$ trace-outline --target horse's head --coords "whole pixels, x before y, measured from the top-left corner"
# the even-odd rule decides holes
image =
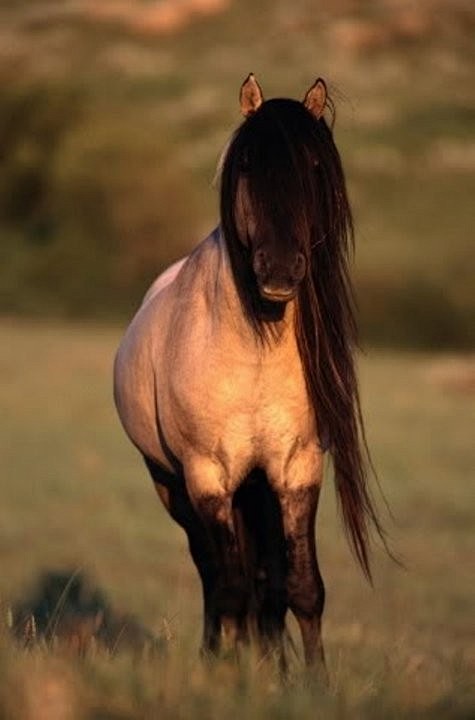
[[[261,89],[252,74],[242,85],[240,97],[241,109],[246,119],[236,133],[229,147],[223,166],[221,210],[224,229],[228,244],[238,243],[243,248],[260,297],[267,301],[286,302],[295,297],[310,268],[312,249],[321,234],[318,219],[319,130],[318,126],[327,101],[325,82],[319,78],[307,93],[303,102],[287,99],[276,99],[264,101]]]
[[[240,241],[248,248],[250,261],[260,296],[264,299],[277,302],[286,302],[296,295],[298,288],[306,273],[307,261],[304,244],[290,226],[291,222],[281,223],[287,226],[279,231],[276,227],[278,218],[276,214],[268,219],[263,215],[260,219],[255,211],[248,180],[244,174],[239,178],[236,196],[235,215]]]

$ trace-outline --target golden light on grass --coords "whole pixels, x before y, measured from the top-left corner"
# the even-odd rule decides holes
[[[43,651],[38,651],[29,656],[18,656],[5,682],[5,717],[9,720],[80,720],[81,691],[79,678],[61,660],[50,657]]]

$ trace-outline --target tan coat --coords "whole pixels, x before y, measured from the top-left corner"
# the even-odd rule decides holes
[[[319,484],[321,480],[322,461],[316,437],[315,421],[308,400],[293,324],[295,309],[294,302],[288,303],[276,338],[268,346],[259,343],[241,312],[223,239],[217,229],[188,257],[172,266],[155,281],[127,331],[118,351],[115,366],[115,398],[121,420],[128,435],[143,454],[169,470],[173,470],[159,437],[164,437],[169,448],[183,466],[188,490],[193,500],[204,494],[233,493],[253,467],[262,467],[274,489]]]

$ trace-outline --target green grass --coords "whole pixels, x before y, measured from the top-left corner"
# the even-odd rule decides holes
[[[107,592],[114,606],[133,613],[154,631],[171,630],[168,656],[160,659],[110,658],[92,651],[81,661],[62,652],[38,648],[30,653],[15,647],[6,635],[0,641],[0,717],[17,720],[79,718],[113,720],[247,717],[265,720],[297,719],[468,718],[475,712],[473,620],[473,474],[474,376],[473,357],[371,352],[361,360],[362,393],[369,439],[381,483],[395,519],[387,522],[395,549],[403,558],[407,568],[403,571],[377,549],[374,558],[375,587],[371,589],[362,578],[347,548],[336,514],[331,477],[326,480],[317,528],[321,566],[327,588],[324,631],[331,681],[327,692],[307,677],[296,660],[288,687],[280,687],[269,668],[250,656],[238,670],[225,662],[209,669],[198,660],[201,617],[200,589],[182,533],[162,509],[136,451],[129,444],[114,413],[111,391],[111,364],[120,333],[111,327],[1,322],[0,329],[2,502],[0,506],[0,605],[4,611],[10,602],[26,593],[41,568],[86,568]]]

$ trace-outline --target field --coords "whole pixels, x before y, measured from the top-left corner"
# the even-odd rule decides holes
[[[118,607],[131,612],[166,640],[168,650],[163,657],[138,660],[127,654],[111,657],[92,649],[84,659],[41,647],[28,652],[15,646],[7,635],[5,621],[0,644],[0,718],[7,720],[119,720],[245,717],[271,720],[353,718],[448,718],[468,720],[475,712],[474,676],[473,585],[475,508],[473,501],[474,362],[469,356],[369,352],[361,361],[362,392],[370,444],[383,489],[395,518],[386,520],[395,550],[403,557],[406,567],[402,570],[377,549],[374,556],[375,584],[372,590],[357,571],[336,516],[331,478],[327,478],[317,529],[321,564],[328,591],[324,630],[331,677],[328,691],[311,681],[294,658],[291,679],[285,688],[276,683],[271,669],[250,656],[238,670],[225,662],[208,668],[197,659],[200,634],[200,591],[182,534],[163,511],[139,459],[122,432],[115,415],[111,395],[111,361],[121,332],[114,327],[50,324],[2,320],[0,327],[2,432],[0,438],[2,477],[0,602],[5,620],[10,602],[25,594],[40,569],[86,568]]]

